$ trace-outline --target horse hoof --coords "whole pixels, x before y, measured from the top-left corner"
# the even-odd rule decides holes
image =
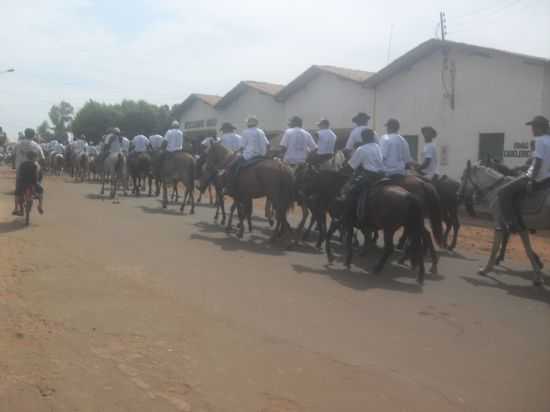
[[[483,276],[487,276],[487,270],[483,268],[482,268],[480,269],[479,269],[477,273],[479,274],[477,275]]]
[[[417,279],[417,283],[421,286],[425,285],[424,284],[424,277],[422,276],[418,276]]]
[[[433,265],[435,266],[433,266],[430,268],[430,272],[432,275],[436,275],[438,274],[438,270],[437,266]]]

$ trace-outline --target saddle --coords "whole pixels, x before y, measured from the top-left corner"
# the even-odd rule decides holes
[[[345,165],[346,161],[345,155],[340,151],[338,151],[330,158],[320,163],[318,167],[320,171],[339,171]]]
[[[241,164],[239,166],[239,171],[241,171],[245,169],[253,166],[263,161],[268,159],[267,157],[259,156],[260,157],[255,157],[248,160],[243,160]]]

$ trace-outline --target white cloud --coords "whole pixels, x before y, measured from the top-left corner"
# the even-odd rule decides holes
[[[444,1],[422,0],[412,3],[405,0],[361,2],[354,0],[296,0],[228,1],[126,0],[109,3],[110,10],[91,0],[4,1],[2,5],[3,22],[0,26],[0,42],[3,46],[0,67],[16,67],[16,73],[0,75],[0,123],[12,136],[25,127],[38,125],[46,117],[50,106],[63,98],[78,107],[90,98],[112,102],[127,98],[144,98],[152,102],[171,104],[182,100],[191,92],[224,93],[241,79],[287,82],[312,64],[333,64],[375,71],[385,65],[390,27],[393,24],[392,58],[396,57],[434,34],[440,8],[446,6],[451,39],[550,57],[550,26],[546,23],[550,17],[550,3],[531,0]],[[115,6],[120,7],[115,16],[107,15]]]

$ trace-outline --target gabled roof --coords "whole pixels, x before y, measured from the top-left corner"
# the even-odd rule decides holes
[[[214,107],[221,98],[220,96],[214,95],[202,94],[196,93],[192,93],[182,102],[181,107],[181,114],[188,110],[195,101],[198,100],[202,101],[210,106]]]
[[[372,75],[372,73],[365,71],[325,65],[313,65],[282,89],[276,97],[280,100],[284,100],[303,87],[321,73],[329,73],[337,76],[340,78],[358,83],[362,83]]]
[[[519,58],[532,62],[536,62],[544,64],[550,63],[550,60],[542,58],[490,48],[445,40],[435,39],[431,39],[424,42],[398,58],[379,71],[374,74],[364,81],[364,85],[368,87],[373,87],[398,73],[399,72],[410,67],[420,60],[430,55],[435,52],[448,48],[453,48],[467,51],[473,53],[488,55],[493,54],[502,54]]]
[[[226,94],[216,103],[216,107],[220,108],[226,106],[245,92],[249,89],[253,89],[265,94],[275,97],[274,96],[285,86],[277,84],[264,82],[250,81],[241,81],[232,89]]]

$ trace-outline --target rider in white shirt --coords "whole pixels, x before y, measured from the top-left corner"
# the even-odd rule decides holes
[[[147,152],[148,148],[150,144],[149,139],[145,136],[141,134],[139,134],[132,139],[132,147],[134,152],[138,153],[142,153]]]
[[[368,128],[367,124],[371,116],[363,112],[361,112],[354,116],[352,120],[356,125],[356,126],[351,132],[346,143],[345,149],[349,156],[352,154],[358,146],[363,144],[362,135],[362,131]]]
[[[151,147],[154,151],[159,150],[160,150],[164,141],[164,137],[158,134],[157,134],[150,136],[149,139]]]
[[[284,161],[291,165],[299,165],[305,163],[309,153],[317,149],[317,145],[309,132],[302,128],[303,122],[301,118],[296,115],[289,120],[289,127],[284,134],[280,143],[280,145],[284,151]]]
[[[129,153],[130,147],[130,141],[127,137],[123,136],[121,139],[121,148],[123,153],[127,155]]]
[[[330,129],[330,124],[329,120],[324,118],[319,121],[318,125],[319,129],[317,133],[318,138],[317,143],[318,147],[317,151],[311,154],[308,158],[308,162],[313,165],[318,166],[327,161],[331,159],[334,155],[337,137],[335,133]]]
[[[230,123],[226,122],[222,124],[221,129],[222,135],[220,139],[221,144],[226,148],[231,151],[235,152],[239,151],[242,147],[242,137],[236,133],[235,134],[236,127]]]
[[[259,122],[256,117],[250,117],[247,121],[248,128],[242,131],[242,137],[243,157],[245,160],[249,160],[255,157],[266,156],[269,142],[263,130],[257,127]]]
[[[430,126],[425,126],[427,127],[422,127],[421,131],[424,137],[425,143],[423,151],[423,163],[417,168],[418,172],[425,176],[427,178],[431,180],[438,177],[438,166],[439,164],[438,159],[437,148],[435,144],[434,140],[437,136],[437,132],[434,128]]]
[[[386,138],[382,140],[381,145],[385,171],[386,175],[390,177],[395,176],[402,176],[406,175],[406,169],[412,162],[409,146],[407,142],[402,136],[398,134],[400,127],[399,121],[395,119],[389,119],[386,124],[387,132]]]
[[[169,130],[165,133],[166,148],[165,150],[170,153],[175,152],[182,151],[183,149],[184,137],[183,133],[180,129],[179,121],[173,121]]]
[[[532,154],[533,160],[526,174],[516,178],[502,187],[498,193],[498,200],[502,217],[503,228],[513,233],[526,230],[518,213],[520,208],[518,202],[528,194],[534,190],[542,190],[550,188],[550,127],[549,120],[543,116],[537,116],[525,124],[531,126],[532,132],[535,139],[535,149]]]
[[[121,132],[119,128],[116,127],[111,130],[111,133],[107,134],[105,137],[107,143],[106,143],[104,147],[106,151],[108,147],[108,149],[110,154],[118,154],[123,151],[122,146],[122,137],[120,136]]]

